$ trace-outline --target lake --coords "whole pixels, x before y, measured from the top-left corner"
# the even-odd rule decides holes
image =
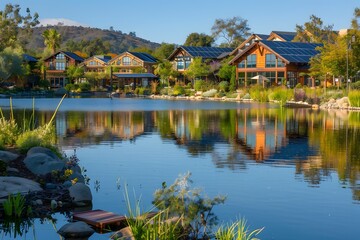
[[[324,111],[308,109],[286,109],[274,104],[266,104],[211,101],[162,100],[149,99],[66,98],[61,106],[55,120],[58,144],[66,154],[71,155],[75,149],[81,165],[86,170],[93,196],[93,208],[127,214],[124,198],[125,184],[130,193],[141,199],[141,205],[145,211],[150,209],[154,191],[165,181],[169,186],[180,175],[190,172],[194,187],[200,187],[207,196],[226,195],[227,199],[224,204],[216,206],[214,211],[222,224],[244,217],[251,229],[266,227],[258,238],[265,239],[302,239],[357,239],[360,235],[360,150],[360,112]],[[54,214],[57,223],[35,221],[28,231],[23,233],[24,239],[58,239],[57,230],[69,220],[62,214]],[[60,99],[35,99],[36,119],[40,125],[49,121]],[[25,112],[32,109],[32,99],[12,99],[16,117],[21,119]],[[7,115],[9,107],[9,99],[0,99],[0,106]],[[90,239],[107,239],[111,234],[94,234]],[[1,234],[2,239],[12,239],[9,235]]]

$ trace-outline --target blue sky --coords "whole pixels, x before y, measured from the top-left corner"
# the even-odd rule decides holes
[[[296,24],[303,25],[309,18],[313,14],[321,18],[326,25],[334,25],[334,30],[348,28],[353,17],[354,8],[360,7],[360,0],[258,0],[254,1],[234,0],[183,0],[179,1],[165,0],[139,0],[133,1],[117,0],[13,0],[0,0],[0,10],[8,3],[19,4],[24,12],[28,6],[32,13],[37,12],[40,16],[40,20],[57,19],[67,19],[62,21],[70,20],[84,25],[104,29],[108,29],[112,26],[115,30],[119,30],[125,33],[132,31],[139,37],[158,43],[165,42],[170,43],[183,44],[190,33],[194,32],[211,34],[211,28],[217,18],[225,19],[239,16],[248,21],[251,32],[265,34],[269,34],[272,30],[285,31],[295,31]]]

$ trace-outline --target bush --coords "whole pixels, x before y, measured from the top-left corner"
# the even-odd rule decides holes
[[[76,90],[76,86],[75,85],[70,83],[71,84],[67,84],[65,87],[66,91],[71,92],[71,91],[75,91]]]
[[[217,94],[217,90],[215,89],[210,89],[212,90],[207,91],[202,94],[203,97],[213,97]]]
[[[50,86],[50,82],[47,80],[40,80],[39,83],[39,87],[44,89],[48,89]]]
[[[229,89],[229,82],[225,81],[221,81],[218,85],[220,91],[222,91],[227,92]]]
[[[177,96],[186,94],[185,93],[185,89],[180,85],[175,85],[173,89],[173,91],[172,95]]]
[[[306,94],[305,90],[300,88],[295,88],[294,91],[294,100],[297,101],[305,101],[307,97]]]
[[[197,91],[204,91],[206,88],[206,82],[203,80],[195,80],[194,89]]]
[[[275,87],[277,88],[273,88],[271,93],[269,95],[269,100],[277,101],[280,102],[281,105],[285,104],[287,100],[288,101],[291,100],[294,96],[293,91],[292,89],[288,89],[283,87]]]
[[[86,82],[82,82],[84,83],[80,83],[79,86],[81,92],[83,92],[90,91],[91,90],[91,86],[90,83]]]
[[[52,149],[54,149],[54,145],[56,141],[54,128],[51,126],[45,125],[41,127],[39,127],[31,131],[26,131],[19,135],[18,139],[16,140],[16,144],[20,151],[20,152],[25,153],[31,148],[33,147],[40,146]]]
[[[1,128],[0,137],[0,146],[12,145],[15,144],[16,140],[17,137],[19,133],[19,129],[17,123],[16,124],[15,120],[7,120],[3,117],[1,118],[0,119],[0,130]]]
[[[350,85],[351,89],[358,90],[360,90],[360,81],[356,81],[358,82],[353,83]]]
[[[249,92],[250,95],[252,99],[261,102],[267,102],[268,100],[268,90],[259,85],[254,85],[250,87]]]

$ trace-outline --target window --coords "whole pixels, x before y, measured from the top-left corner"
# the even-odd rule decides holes
[[[65,59],[65,57],[63,53],[59,53],[56,57],[56,59],[60,60]]]
[[[277,59],[277,67],[285,67],[285,63],[280,59]]]
[[[185,69],[186,69],[190,66],[191,62],[191,61],[190,57],[186,57],[185,60]]]
[[[246,64],[245,66],[245,60],[243,60],[238,64],[238,68],[245,68]]]
[[[127,66],[131,65],[131,61],[132,62],[130,58],[131,57],[124,57],[122,60],[122,64]]]
[[[276,65],[276,56],[273,54],[266,54],[265,57],[266,65],[264,65],[268,68],[275,67]]]
[[[55,65],[55,69],[58,70],[65,70],[65,62],[56,62]]]
[[[138,61],[134,60],[133,61],[133,65],[140,65]]]
[[[250,54],[252,55],[247,56],[247,68],[256,68],[256,55],[254,54]]]
[[[184,69],[184,62],[182,60],[178,60],[180,61],[177,61],[177,69],[180,70]]]

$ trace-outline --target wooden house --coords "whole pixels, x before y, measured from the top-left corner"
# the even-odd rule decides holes
[[[223,59],[229,56],[229,54],[235,49],[231,48],[209,47],[180,46],[176,49],[173,52],[168,58],[169,61],[173,63],[173,68],[179,72],[181,80],[186,80],[182,74],[187,70],[194,58],[201,57],[203,62],[210,64],[217,65]]]
[[[241,84],[247,85],[253,82],[259,83],[260,76],[265,77],[268,81],[266,85],[276,85],[285,84],[293,88],[297,83],[308,84],[305,74],[309,72],[309,59],[319,53],[317,47],[322,46],[321,44],[293,42],[260,40],[262,41],[256,41],[235,56],[229,63],[236,66],[236,77]],[[286,79],[286,83],[282,82]]]
[[[111,56],[101,55],[95,55],[84,60],[79,66],[84,68],[84,72],[105,72],[106,67],[108,66],[108,62],[111,60]]]
[[[127,51],[115,57],[108,62],[112,69],[113,83],[117,84],[119,87],[123,87],[127,85],[131,86],[134,90],[138,86],[148,86],[152,80],[158,78],[153,74],[154,70],[154,66],[157,62],[157,59],[151,55],[147,53],[137,52],[129,52]]]
[[[45,78],[50,81],[50,86],[54,88],[64,87],[68,82],[67,81],[66,69],[70,66],[76,66],[83,62],[84,59],[76,54],[72,52],[63,51],[59,51],[44,60],[46,71]]]

